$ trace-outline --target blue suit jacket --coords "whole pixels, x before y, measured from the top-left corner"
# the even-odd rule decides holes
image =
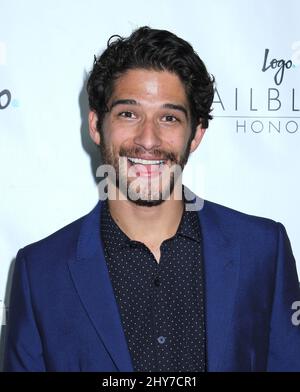
[[[19,251],[16,262],[8,320],[8,333],[5,356],[5,371],[133,371],[132,364],[103,253],[100,237],[100,216],[101,201],[97,206],[87,215],[46,238]],[[300,299],[299,288],[295,263],[288,238],[283,226],[271,220],[250,216],[210,202],[205,201],[204,207],[199,213],[203,242],[207,344],[207,361],[208,371],[300,371],[300,328],[292,324],[292,303]]]

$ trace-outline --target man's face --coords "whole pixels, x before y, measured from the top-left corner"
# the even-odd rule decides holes
[[[189,106],[184,87],[178,76],[170,72],[139,69],[134,69],[126,72],[116,80],[112,95],[108,103],[109,112],[105,114],[101,131],[101,140],[91,132],[93,139],[100,142],[103,162],[113,166],[116,172],[117,184],[125,192],[127,197],[138,204],[150,206],[160,204],[173,190],[176,179],[174,179],[174,165],[182,169],[187,161],[189,153],[197,147],[204,133],[203,129],[199,125],[194,139],[190,142],[191,130],[191,123]],[[91,112],[89,117],[90,129],[95,129],[97,119],[95,113]],[[132,198],[131,194],[138,195]]]

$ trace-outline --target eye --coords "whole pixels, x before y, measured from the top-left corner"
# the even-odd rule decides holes
[[[135,114],[133,112],[129,111],[123,111],[119,113],[118,116],[125,118],[136,118]]]
[[[174,122],[179,121],[178,118],[173,115],[166,115],[162,117],[163,121],[168,122]]]

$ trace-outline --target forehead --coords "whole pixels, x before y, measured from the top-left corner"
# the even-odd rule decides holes
[[[142,101],[160,104],[163,103],[176,103],[184,105],[188,108],[188,101],[183,83],[177,75],[168,71],[162,71],[139,69],[133,69],[125,72],[115,81],[112,94],[110,98],[110,102],[116,99],[135,99],[143,103]]]

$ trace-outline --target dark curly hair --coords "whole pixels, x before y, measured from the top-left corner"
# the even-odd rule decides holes
[[[115,80],[125,72],[130,69],[140,68],[145,69],[151,69],[161,71],[165,70],[177,74],[185,86],[185,90],[188,98],[191,113],[192,137],[194,136],[197,126],[200,122],[204,128],[208,128],[209,120],[213,118],[210,114],[214,93],[214,77],[209,74],[203,62],[189,43],[170,32],[165,30],[152,29],[147,26],[137,28],[127,39],[114,34],[108,41],[106,50],[98,57],[94,57],[94,64],[87,83],[87,89],[90,109],[96,112],[98,119],[97,127],[100,132],[104,114],[108,111],[107,104],[112,94]]]

